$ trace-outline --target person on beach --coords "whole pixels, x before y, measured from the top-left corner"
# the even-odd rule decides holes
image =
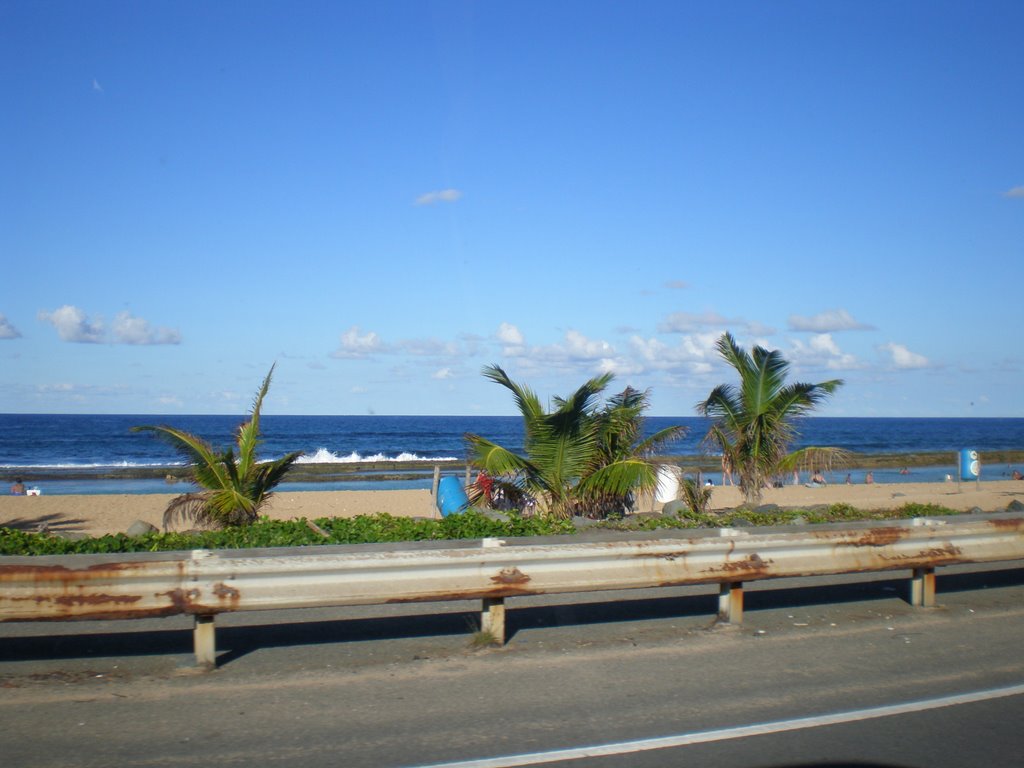
[[[868,484],[874,484],[874,481],[873,472],[868,472],[866,475],[865,479],[865,483]]]
[[[827,483],[824,477],[820,471],[815,471],[812,475],[810,482],[807,487],[815,487],[826,486]]]
[[[26,495],[26,488],[21,478],[15,478],[14,483],[10,487],[10,495]]]
[[[477,487],[482,498],[488,506],[492,506],[494,481],[485,470],[481,470],[478,475],[474,483]]]
[[[722,486],[730,485],[734,485],[732,469],[732,465],[727,455],[723,454],[721,462],[722,470]]]
[[[845,480],[845,484],[848,485],[852,485],[852,478],[851,474],[848,473]]]
[[[1014,469],[1012,473],[1012,479],[1016,480],[1020,480],[1024,479],[1024,475],[1018,470]]]

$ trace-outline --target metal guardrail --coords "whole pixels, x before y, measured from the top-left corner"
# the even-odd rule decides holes
[[[476,599],[483,601],[481,626],[500,642],[505,640],[505,598],[527,595],[707,584],[719,585],[719,618],[732,623],[742,622],[742,582],[766,579],[907,569],[912,573],[911,603],[922,607],[935,604],[935,568],[943,565],[1024,559],[1024,515],[996,514],[850,524],[833,524],[778,528],[730,528],[596,537],[499,540],[271,549],[62,556],[0,557],[0,621],[127,619],[184,614],[196,616],[194,639],[197,664],[215,665],[214,616],[220,612]]]

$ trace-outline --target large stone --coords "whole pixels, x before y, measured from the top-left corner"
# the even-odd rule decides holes
[[[1007,511],[1012,512],[1020,512],[1024,511],[1024,502],[1022,502],[1018,499],[1013,499],[1007,506]]]
[[[137,537],[152,533],[158,532],[159,529],[155,526],[145,521],[137,520],[126,530],[126,535],[133,537]]]
[[[673,500],[665,503],[662,508],[662,514],[667,517],[677,517],[682,514],[687,512],[689,509],[686,503],[681,500]]]

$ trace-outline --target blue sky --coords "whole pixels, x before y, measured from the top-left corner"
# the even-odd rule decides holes
[[[1017,2],[371,2],[62,2],[0,1],[0,232],[0,412],[244,413],[264,373],[277,362],[267,414],[512,414],[508,393],[479,375],[482,365],[496,362],[543,395],[566,394],[597,372],[615,371],[617,387],[651,388],[653,415],[688,416],[714,385],[731,379],[712,349],[721,332],[783,351],[799,381],[843,378],[847,384],[821,413],[836,416],[1023,416],[1024,154],[1024,4]]]

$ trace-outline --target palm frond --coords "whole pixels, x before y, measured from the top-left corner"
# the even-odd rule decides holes
[[[690,428],[680,425],[670,427],[660,430],[656,433],[634,445],[633,452],[636,455],[648,457],[656,455],[669,445],[683,438],[688,432]]]
[[[657,485],[657,469],[653,463],[639,459],[626,459],[601,467],[579,482],[579,490],[584,494],[596,493],[623,496],[632,492],[641,492],[653,490]]]
[[[164,512],[162,523],[165,531],[180,523],[191,523],[200,527],[220,527],[220,522],[216,515],[215,510],[209,506],[209,491],[204,492],[183,494],[176,497],[169,502]]]
[[[810,471],[817,470],[830,471],[835,467],[841,467],[849,464],[851,453],[845,449],[833,447],[810,446],[788,453],[780,463],[780,468],[787,473],[796,470]]]
[[[268,391],[276,363],[271,366],[264,379],[251,407],[249,420],[238,427],[236,442],[238,448],[239,470],[242,475],[248,474],[256,464],[257,459],[256,455],[260,439],[261,430],[260,425],[262,403]]]
[[[467,433],[463,436],[468,446],[472,463],[485,471],[493,477],[522,472],[534,472],[531,462],[515,453],[478,435]]]

